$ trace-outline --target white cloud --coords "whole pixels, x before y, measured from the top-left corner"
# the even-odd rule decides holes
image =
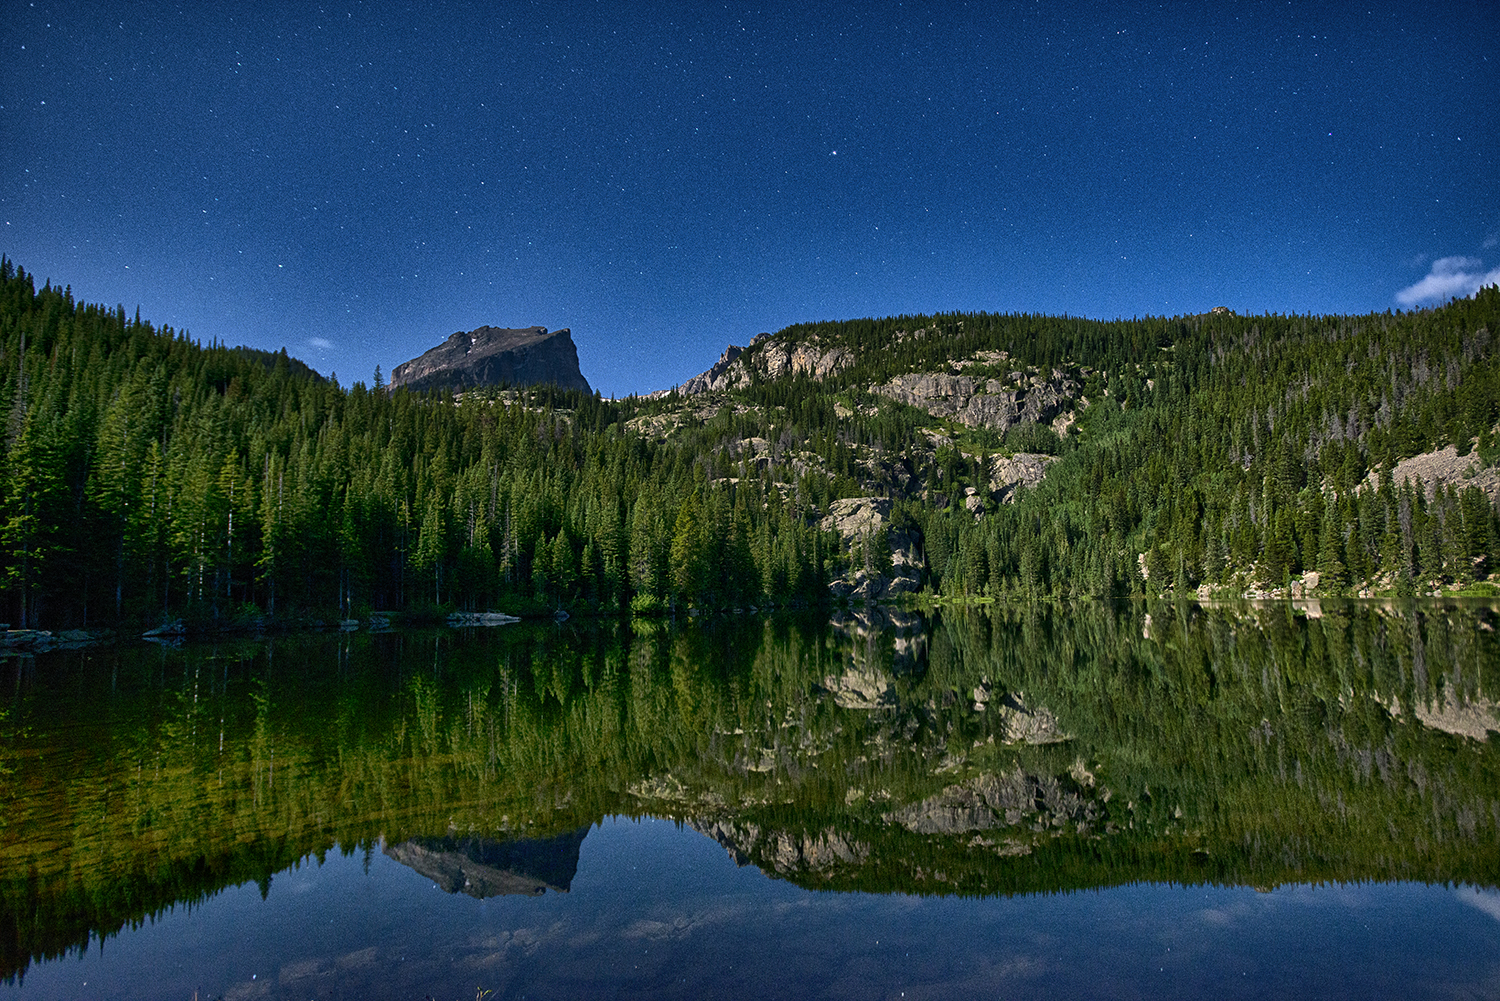
[[[1482,260],[1474,258],[1454,256],[1434,260],[1429,274],[1416,283],[1396,293],[1395,300],[1403,307],[1446,301],[1453,297],[1470,297],[1482,287],[1493,284],[1500,284],[1500,266],[1484,273]]]
[[[308,342],[310,346],[323,350],[328,350],[333,348],[333,343],[326,338],[318,337],[313,337]]]

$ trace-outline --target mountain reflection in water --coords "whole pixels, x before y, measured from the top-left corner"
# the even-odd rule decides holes
[[[462,892],[477,899],[506,895],[538,896],[547,891],[567,893],[577,871],[579,848],[589,828],[583,827],[574,832],[547,839],[523,839],[500,841],[478,838],[414,838],[382,849],[385,855],[434,881],[437,886],[450,893]]]
[[[991,898],[1148,883],[1211,887],[1401,881],[1500,886],[1500,690],[1496,608],[1487,603],[1317,606],[1005,606],[926,619],[909,613],[845,614],[834,622],[779,617],[585,623],[416,634],[315,636],[197,647],[77,651],[13,660],[0,729],[0,975],[11,978],[183,906],[201,908],[227,887],[257,883],[264,898],[307,857],[384,853],[450,892],[482,898],[573,888],[585,835],[608,817],[663,818],[713,839],[737,862],[805,889]]]

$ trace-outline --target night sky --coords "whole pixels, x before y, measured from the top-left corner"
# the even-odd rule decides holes
[[[603,3],[146,5],[5,1],[0,6],[0,249],[28,271],[197,338],[287,351],[348,385],[478,325],[572,327],[585,377],[607,396],[667,388],[710,366],[724,346],[801,321],[953,310],[1047,313],[1103,318],[1206,312],[1352,313],[1432,305],[1500,278],[1500,4],[820,4]]]

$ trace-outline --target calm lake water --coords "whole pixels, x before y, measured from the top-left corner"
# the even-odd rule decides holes
[[[0,736],[0,993],[30,998],[266,998],[683,997],[1500,997],[1500,781],[1497,610],[1489,604],[1324,605],[1308,607],[1074,606],[819,620],[751,617],[283,639],[199,647],[98,649],[6,661]]]

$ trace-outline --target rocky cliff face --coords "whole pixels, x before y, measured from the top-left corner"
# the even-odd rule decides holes
[[[989,486],[993,496],[1004,504],[1015,501],[1018,486],[1033,489],[1041,483],[1051,465],[1058,461],[1056,457],[1037,453],[1018,453],[1012,457],[995,457],[992,462]]]
[[[915,373],[898,376],[884,385],[872,387],[873,392],[968,426],[990,428],[1003,433],[1017,423],[1050,423],[1070,407],[1078,386],[1062,373],[1054,371],[1050,378],[1039,375],[1026,376],[1017,371],[1008,380],[986,379],[943,373]]]
[[[440,345],[396,367],[391,374],[391,387],[416,390],[446,388],[457,391],[504,384],[514,386],[551,384],[563,388],[590,392],[590,386],[580,372],[576,347],[567,328],[550,332],[542,326],[519,329],[502,329],[485,326],[469,332],[456,332]]]
[[[823,531],[838,531],[846,548],[855,548],[856,542],[879,547],[889,552],[869,555],[880,557],[865,564],[851,566],[847,574],[831,584],[834,596],[855,601],[873,601],[919,590],[922,570],[919,542],[909,531],[889,531],[888,524],[892,503],[888,498],[860,497],[835,500],[819,526]]]
[[[826,346],[813,339],[806,342],[784,343],[763,334],[754,339],[750,349],[729,345],[713,367],[679,386],[677,392],[686,395],[743,388],[750,385],[754,376],[766,381],[802,376],[819,380],[845,369],[855,361],[853,354],[843,348]]]
[[[728,412],[764,420],[774,409],[741,392],[755,385],[805,378],[807,394],[827,393],[836,419],[872,418],[897,412],[894,403],[919,409],[937,421],[925,421],[913,414],[917,432],[893,449],[889,442],[851,445],[855,460],[848,471],[868,496],[833,499],[818,527],[840,534],[846,570],[829,585],[833,596],[852,605],[867,605],[921,590],[925,569],[921,531],[907,521],[901,530],[889,525],[893,498],[918,498],[941,507],[957,505],[980,520],[998,504],[1015,503],[1042,483],[1059,458],[1049,454],[1047,427],[1061,439],[1089,402],[1081,393],[1093,369],[1071,365],[1044,367],[1021,364],[1002,350],[972,350],[944,361],[932,355],[920,363],[929,370],[886,375],[892,370],[860,353],[881,347],[858,348],[817,334],[758,334],[746,348],[730,344],[712,367],[675,388],[649,394],[654,400],[676,399],[675,407],[648,410],[629,420],[630,429],[660,442]],[[718,480],[731,484],[748,477],[766,477],[787,498],[800,477],[813,473],[831,475],[823,457],[783,429],[779,433],[728,440],[718,447],[729,467]],[[965,463],[989,462],[985,482],[948,484],[937,470],[935,454],[943,448],[962,448]],[[847,691],[848,704],[878,701],[858,678],[846,684],[829,683],[830,690]],[[896,341],[927,337],[927,330],[896,336]],[[990,433],[972,436],[953,423]],[[882,374],[858,378],[863,369]]]
[[[1475,451],[1461,457],[1452,444],[1441,449],[1400,460],[1393,466],[1393,482],[1398,489],[1409,482],[1424,489],[1429,502],[1440,488],[1451,486],[1458,490],[1471,486],[1479,488],[1494,505],[1500,505],[1500,467],[1486,467]],[[1358,489],[1378,490],[1380,475],[1379,469],[1373,469]]]
[[[720,358],[709,370],[690,379],[678,389],[684,395],[695,395],[727,388],[741,377],[748,383],[748,376],[740,366],[731,376],[731,370],[745,349],[732,344],[727,346]]]

